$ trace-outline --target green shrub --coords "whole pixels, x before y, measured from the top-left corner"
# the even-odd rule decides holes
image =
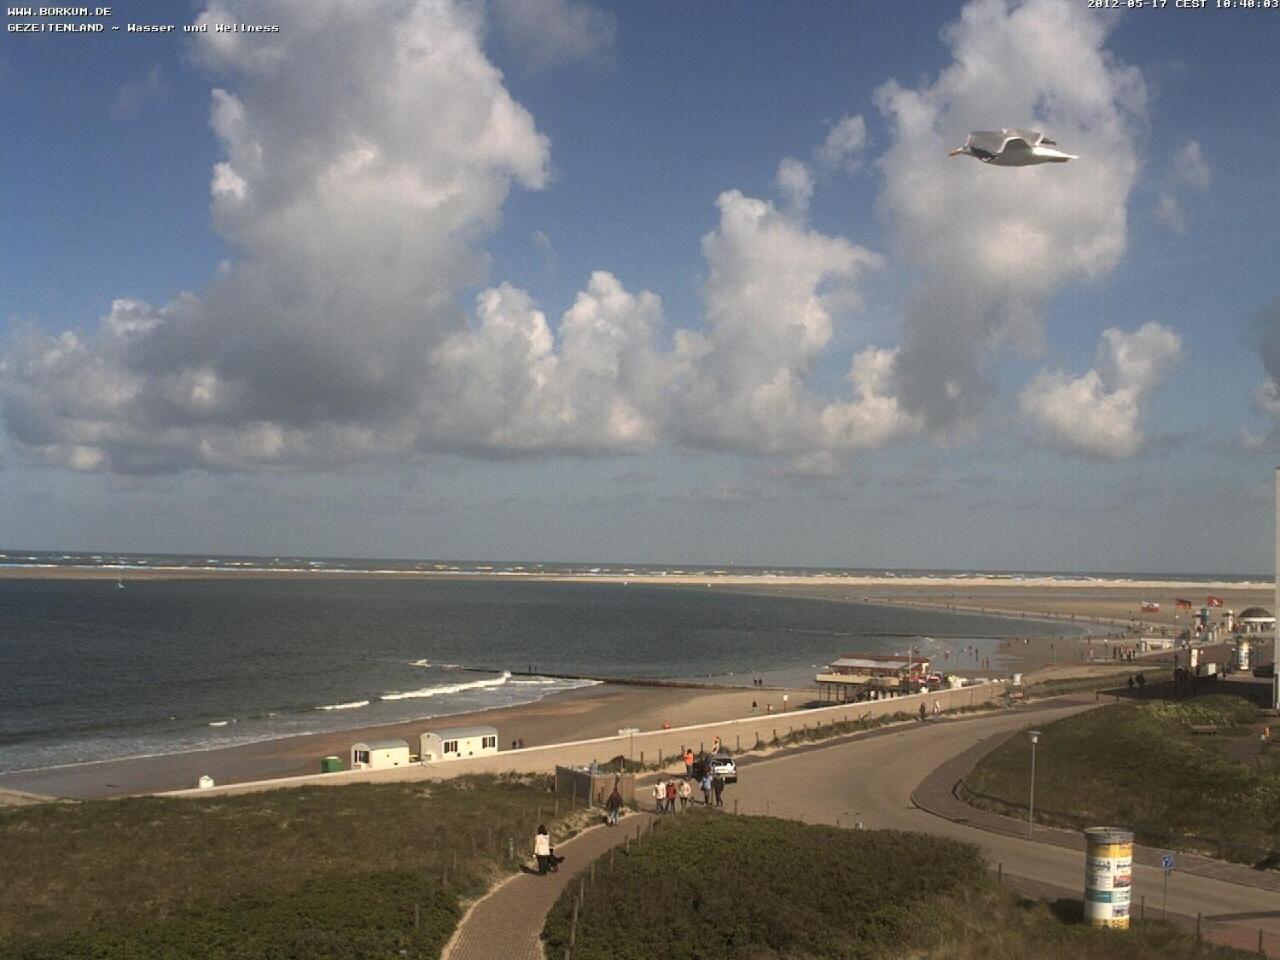
[[[783,960],[887,960],[900,957],[915,960],[1169,960],[1245,958],[1246,954],[1201,943],[1165,924],[1136,922],[1130,931],[1099,930],[1082,925],[1080,901],[1051,904],[1025,900],[995,885],[973,846],[923,835],[886,831],[848,831],[764,818],[727,816],[695,811],[670,822],[600,871],[585,889],[570,956],[575,960]],[[572,883],[548,914],[543,934],[548,958],[562,957],[568,944],[579,883]]]
[[[771,819],[694,814],[663,828],[603,872],[595,885],[577,933],[573,957],[624,960],[658,957],[738,958],[759,947],[793,956],[874,957],[901,940],[912,924],[912,906],[927,897],[969,886],[984,887],[990,884],[975,847],[892,831],[854,832]],[[568,941],[574,885],[549,914],[545,933],[549,956],[561,956]]]
[[[1193,736],[1191,725],[1214,725],[1227,733],[1258,718],[1257,708],[1242,698],[1218,695],[1176,700],[1145,700],[1090,710],[1044,726],[1036,751],[1036,813],[1039,820],[1067,827],[1112,824],[1133,829],[1140,840],[1248,860],[1280,845],[1280,774],[1257,769],[1222,753],[1216,739]],[[1026,736],[1016,735],[981,761],[965,780],[965,785],[980,796],[973,801],[980,806],[1025,815],[1029,782],[1030,745]]]
[[[456,897],[480,894],[492,878],[516,868],[507,855],[509,837],[515,839],[517,856],[527,856],[536,824],[553,820],[549,778],[470,777],[440,782],[327,786],[204,799],[135,798],[0,809],[0,956],[96,956],[83,945],[100,945],[106,958],[127,947],[140,957],[239,956],[222,948],[166,954],[161,945],[193,937],[193,943],[235,943],[265,923],[290,942],[299,937],[314,946],[331,935],[344,944],[358,913],[376,918],[391,910],[401,931],[416,902],[423,908],[418,940],[429,945],[442,918],[456,910]],[[286,947],[264,949],[244,956],[296,956]],[[356,956],[344,946],[335,956]],[[304,955],[327,956],[317,947]]]
[[[96,960],[152,960],[205,957],[259,959],[300,957],[357,960],[389,957],[436,958],[452,933],[461,913],[455,896],[440,890],[436,881],[408,871],[325,878],[307,881],[294,891],[278,896],[262,893],[237,897],[218,906],[208,905],[165,918],[138,920],[27,947],[16,952],[15,960],[66,960],[90,956]],[[417,905],[418,926],[413,925]]]

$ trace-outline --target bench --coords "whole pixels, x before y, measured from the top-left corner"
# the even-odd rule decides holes
[[[1214,724],[1189,724],[1189,728],[1192,734],[1197,735],[1215,735],[1218,731],[1218,727]]]

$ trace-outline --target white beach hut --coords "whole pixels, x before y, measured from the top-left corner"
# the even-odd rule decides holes
[[[351,770],[374,769],[383,769],[409,765],[410,760],[410,749],[407,741],[394,739],[355,743],[351,749]]]
[[[420,738],[420,755],[423,763],[494,754],[498,753],[498,731],[493,726],[471,726],[424,732]]]

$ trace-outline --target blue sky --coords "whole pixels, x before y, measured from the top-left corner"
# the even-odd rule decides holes
[[[278,34],[186,36],[7,34],[0,48],[0,163],[8,188],[0,193],[0,471],[0,545],[33,548],[910,567],[1246,572],[1270,569],[1280,367],[1276,73],[1277,10],[1088,10],[1075,2],[932,4],[910,11],[865,3],[590,4],[560,0],[281,4],[119,3],[111,23],[278,22]],[[1004,170],[945,155],[973,128],[1040,126],[1081,159],[1068,164]]]

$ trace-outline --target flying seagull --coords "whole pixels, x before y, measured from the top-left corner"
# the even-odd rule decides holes
[[[977,131],[970,133],[962,146],[950,151],[949,156],[967,154],[985,163],[1002,166],[1022,166],[1053,162],[1060,163],[1077,158],[1058,149],[1056,142],[1039,132],[1025,129],[1008,128],[998,131]]]

